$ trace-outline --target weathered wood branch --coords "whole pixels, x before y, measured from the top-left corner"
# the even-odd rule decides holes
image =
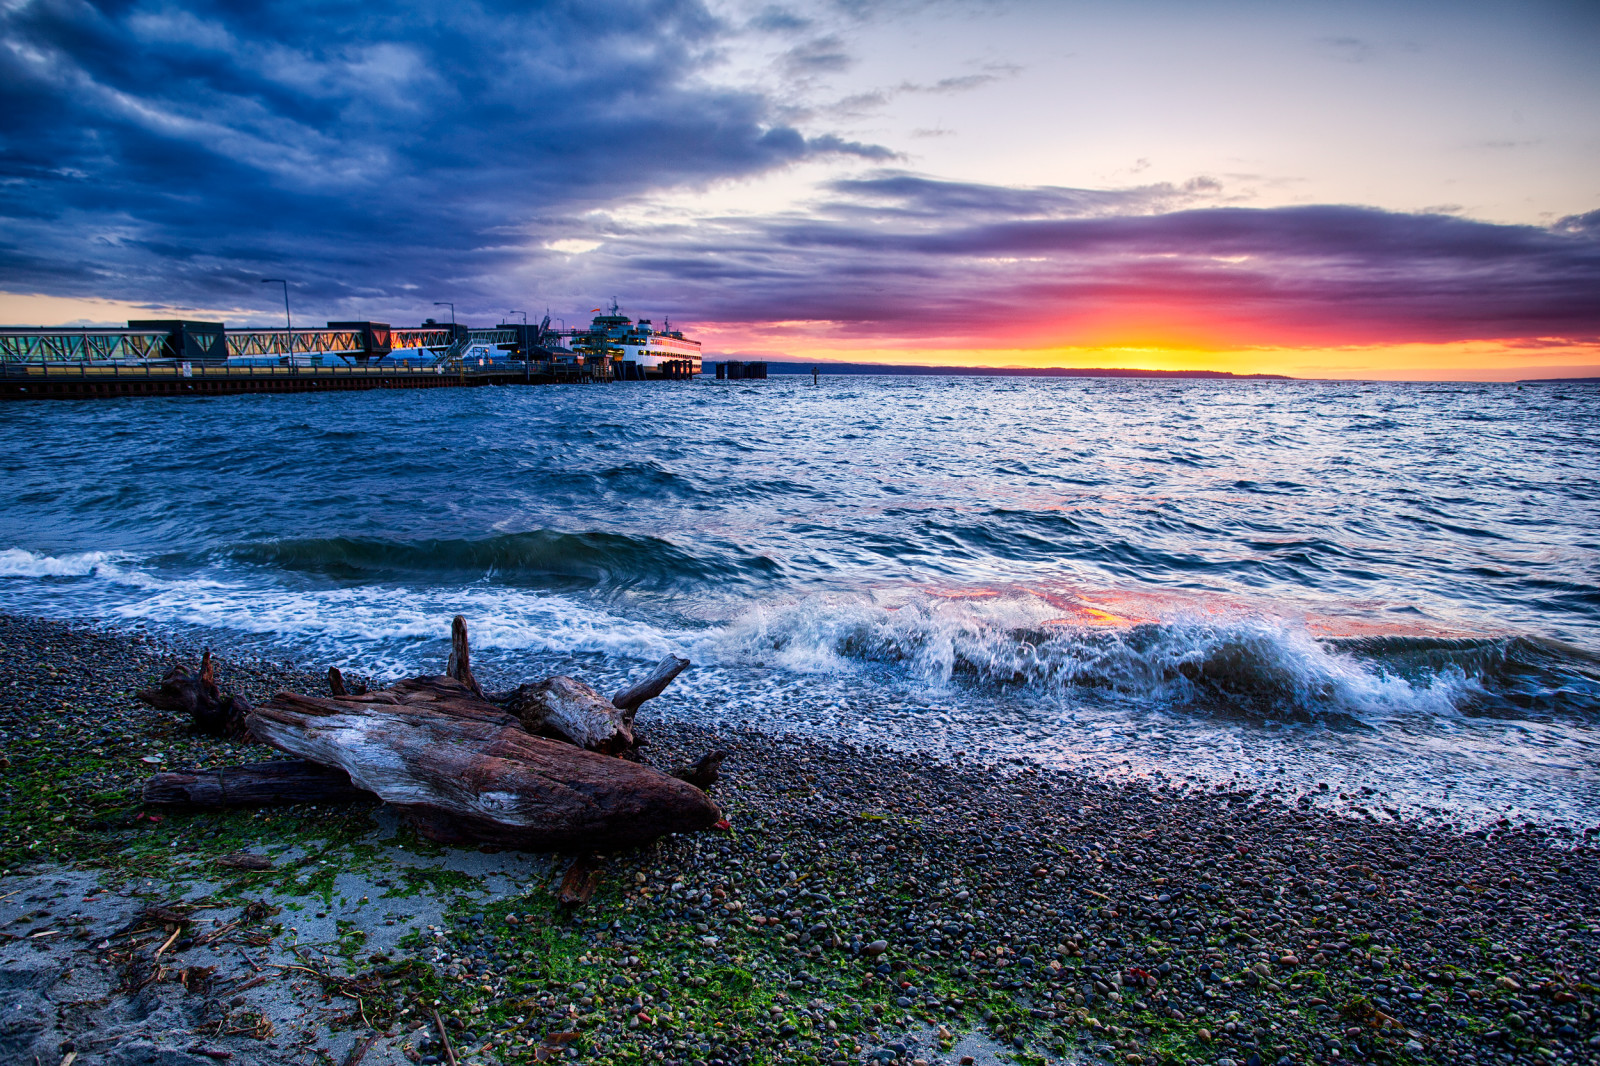
[[[662,693],[675,677],[691,664],[689,660],[670,655],[663,659],[644,680],[620,692],[609,701],[589,684],[561,675],[524,685],[511,692],[491,697],[500,707],[515,715],[530,732],[608,754],[621,754],[636,746],[633,724],[639,706]]]
[[[650,675],[636,684],[619,692],[611,698],[611,703],[623,712],[630,727],[637,710],[643,703],[660,695],[673,680],[691,664],[690,660],[669,654],[658,663]]]
[[[536,683],[526,684],[511,692],[497,697],[497,704],[516,717],[530,733],[570,743],[589,750],[612,754],[632,748],[634,739],[625,714],[592,687],[569,677],[558,675]]]
[[[368,690],[364,684],[351,684],[346,682],[342,673],[337,667],[330,666],[328,670],[328,683],[331,694],[336,697],[365,694]]]
[[[347,683],[337,667],[327,670],[330,699],[282,692],[258,709],[218,687],[209,651],[196,672],[180,665],[138,698],[155,707],[188,713],[200,728],[219,733],[245,731],[301,760],[157,774],[143,788],[146,804],[197,807],[255,806],[296,803],[344,803],[376,797],[401,808],[429,838],[444,842],[576,851],[633,846],[667,833],[726,826],[718,809],[694,783],[714,782],[721,753],[709,755],[678,778],[609,754],[630,754],[636,742],[630,727],[640,704],[660,694],[689,663],[669,655],[642,681],[608,700],[592,687],[568,677],[553,677],[496,698],[486,698],[472,672],[466,621],[455,616],[447,675],[414,678],[373,693]]]
[[[411,679],[366,695],[331,699],[280,693],[249,716],[251,733],[283,751],[347,772],[353,784],[406,811],[424,835],[444,843],[487,843],[537,850],[589,850],[635,846],[667,833],[708,829],[721,819],[720,811],[699,789],[654,769],[530,734],[516,718],[480,697],[461,679],[439,676]]]
[[[346,772],[302,760],[280,760],[214,769],[163,772],[148,779],[143,788],[142,798],[145,805],[213,808],[222,807],[254,807],[304,803],[319,804],[340,804],[373,799],[372,795],[353,786]]]
[[[452,621],[452,647],[447,664],[447,675],[463,684],[476,696],[483,697],[483,692],[472,673],[470,665],[470,652],[466,622],[463,616],[457,614]]]
[[[727,754],[722,751],[713,751],[704,755],[692,766],[682,766],[672,771],[672,776],[685,781],[708,793],[719,778],[721,765]]]
[[[136,698],[154,708],[187,714],[195,726],[203,732],[220,736],[236,735],[244,731],[244,720],[251,710],[250,704],[241,696],[221,690],[216,681],[211,653],[207,649],[203,654],[199,670],[193,671],[181,664],[170,669],[157,687],[136,691]]]

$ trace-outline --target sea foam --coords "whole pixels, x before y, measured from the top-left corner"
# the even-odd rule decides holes
[[[1062,625],[1056,605],[1024,593],[975,599],[926,596],[877,597],[821,596],[753,608],[707,639],[714,656],[723,661],[757,662],[801,673],[840,674],[875,668],[902,675],[932,694],[956,685],[1021,689],[1062,699],[1089,692],[1107,692],[1175,706],[1203,707],[1227,714],[1296,719],[1403,714],[1451,714],[1477,687],[1461,668],[1451,663],[1406,677],[1375,659],[1363,659],[1312,633],[1302,622],[1268,615],[1178,611],[1156,620],[1119,625]]]
[[[92,575],[100,568],[111,561],[114,553],[94,551],[55,556],[35,552],[19,548],[0,549],[0,577],[80,577]]]

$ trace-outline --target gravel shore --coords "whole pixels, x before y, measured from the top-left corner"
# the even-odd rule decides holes
[[[155,1062],[331,1061],[374,1037],[361,1062],[598,1060],[719,1066],[763,1062],[1115,1061],[1218,1064],[1600,1061],[1600,872],[1594,838],[1501,823],[1470,830],[1353,818],[1169,782],[1130,784],[1035,770],[941,764],[783,737],[709,731],[672,722],[671,692],[640,717],[652,761],[668,766],[716,747],[729,753],[715,794],[734,827],[605,858],[600,890],[588,905],[566,910],[551,895],[565,865],[558,857],[452,851],[426,845],[379,808],[157,815],[139,809],[136,786],[155,769],[255,761],[271,751],[194,735],[175,717],[141,708],[131,696],[189,650],[138,636],[0,616],[0,755],[9,788],[0,813],[0,901],[38,899],[0,913],[0,1060],[20,1062],[94,1044],[95,1026],[134,997],[167,996],[166,1030],[139,1031]],[[282,687],[324,691],[320,670],[222,656],[222,682],[257,700]],[[236,944],[275,981],[303,983],[259,1008],[233,990],[255,978],[221,943]],[[206,1027],[251,1009],[277,1025]],[[89,878],[123,909],[97,913]],[[197,977],[188,953],[206,951],[216,972]],[[239,868],[239,853],[263,856],[264,869]],[[167,924],[141,907],[169,906]]]

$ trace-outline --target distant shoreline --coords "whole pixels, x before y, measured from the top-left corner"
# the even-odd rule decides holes
[[[826,374],[948,376],[995,376],[1209,379],[1232,380],[1298,380],[1286,375],[1268,374],[1236,374],[1231,372],[1202,370],[1166,370],[1099,368],[1043,368],[907,365],[866,363],[820,363],[784,361],[767,361],[768,374],[811,374],[814,367]],[[719,360],[706,359],[708,366]]]

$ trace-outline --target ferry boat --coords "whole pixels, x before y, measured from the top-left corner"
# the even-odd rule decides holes
[[[696,377],[702,372],[701,342],[686,338],[682,332],[671,329],[669,318],[660,330],[655,329],[650,319],[633,320],[619,313],[618,306],[614,300],[607,314],[598,309],[589,329],[570,331],[568,345],[575,353],[608,355],[615,368],[615,377],[624,380]]]

